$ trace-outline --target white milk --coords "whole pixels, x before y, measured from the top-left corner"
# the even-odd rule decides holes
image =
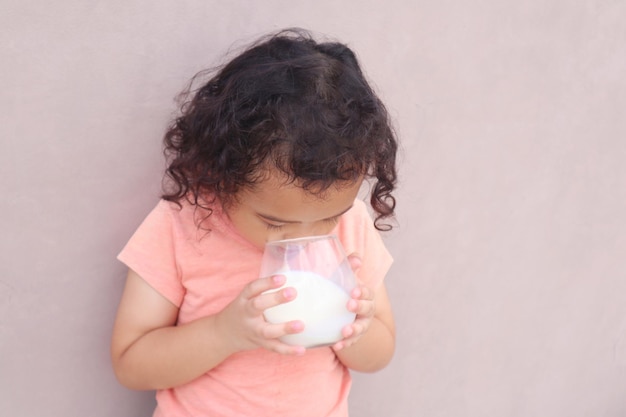
[[[283,336],[280,340],[287,344],[311,347],[331,344],[342,339],[341,331],[343,327],[353,322],[356,314],[347,310],[347,304],[350,298],[348,293],[342,288],[333,282],[316,273],[305,271],[289,271],[282,273],[286,278],[286,284],[280,288],[291,287],[297,289],[297,297],[292,301],[267,309],[264,313],[266,320],[272,323],[282,323],[294,320],[302,320],[306,326],[302,332]]]

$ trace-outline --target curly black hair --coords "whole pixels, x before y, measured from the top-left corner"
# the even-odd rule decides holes
[[[242,187],[253,186],[270,167],[279,169],[305,190],[320,195],[333,184],[343,181],[355,181],[363,177],[371,179],[370,202],[376,214],[375,225],[378,230],[390,230],[392,226],[380,220],[394,216],[395,200],[392,194],[397,181],[396,164],[397,141],[386,108],[365,79],[355,55],[346,45],[335,42],[316,42],[309,32],[299,29],[290,29],[262,38],[218,70],[213,71],[208,81],[194,89],[193,85],[205,72],[198,74],[184,93],[181,114],[170,125],[164,137],[165,153],[169,164],[166,174],[170,181],[162,196],[166,200],[179,203],[184,198],[194,205],[206,208],[216,200],[225,206],[233,202]]]

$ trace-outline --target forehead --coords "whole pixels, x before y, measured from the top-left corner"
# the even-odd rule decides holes
[[[352,182],[343,182],[331,185],[328,189],[318,193],[314,190],[310,191],[304,189],[296,182],[290,181],[283,175],[278,174],[267,176],[253,187],[241,192],[238,199],[239,204],[245,206],[256,214],[268,215],[286,220],[302,222],[313,221],[332,217],[343,212],[353,204],[362,183],[362,179]]]

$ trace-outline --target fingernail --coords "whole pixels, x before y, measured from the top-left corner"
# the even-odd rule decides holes
[[[300,321],[295,321],[291,323],[291,326],[292,330],[297,331],[302,331],[304,328],[304,323]]]
[[[284,297],[289,300],[295,297],[296,295],[297,294],[295,289],[290,287],[288,288],[286,288],[283,292]]]

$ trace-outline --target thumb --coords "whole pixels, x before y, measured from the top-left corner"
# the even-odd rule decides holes
[[[355,252],[350,254],[347,258],[351,268],[355,274],[356,274],[361,267],[362,263],[362,259],[358,253]]]

